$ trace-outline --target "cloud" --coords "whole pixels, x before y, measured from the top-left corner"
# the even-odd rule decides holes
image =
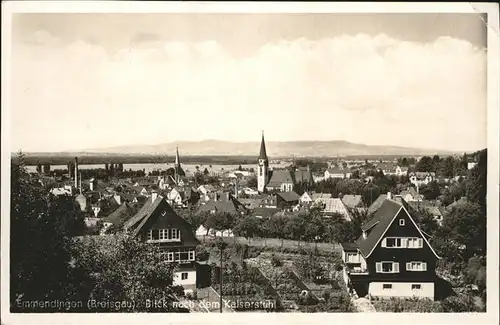
[[[160,35],[152,33],[136,33],[131,39],[131,44],[136,45],[143,43],[154,42],[160,41],[161,37]]]
[[[59,44],[60,40],[58,37],[56,37],[49,32],[45,30],[37,30],[28,38],[24,41],[29,44],[38,45],[53,46]]]
[[[195,43],[163,42],[151,37],[147,47],[129,47],[110,55],[101,46],[80,41],[63,48],[32,49],[28,44],[22,50],[13,71],[16,75],[14,88],[16,133],[16,145],[22,147],[48,146],[48,150],[115,145],[215,138],[245,141],[258,139],[260,130],[264,128],[270,140],[340,139],[370,144],[388,144],[462,150],[486,146],[486,53],[465,41],[446,37],[440,38],[432,43],[403,42],[383,34],[375,36],[358,34],[314,41],[301,39],[264,44],[252,57],[234,58],[223,45],[211,40]],[[38,119],[25,119],[34,112],[43,115],[44,124]],[[43,40],[51,39],[48,35],[37,35]],[[31,132],[36,132],[41,136],[33,137]],[[136,39],[149,40],[145,35]],[[46,138],[44,143],[35,143]]]

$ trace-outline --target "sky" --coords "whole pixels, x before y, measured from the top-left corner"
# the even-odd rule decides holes
[[[477,14],[15,14],[12,27],[12,151],[57,151],[213,139],[233,141],[259,141],[262,129],[268,141],[320,140],[343,140],[371,145],[388,145],[468,151],[486,147],[486,29]]]

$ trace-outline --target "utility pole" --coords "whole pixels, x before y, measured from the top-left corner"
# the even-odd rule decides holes
[[[219,285],[220,291],[220,313],[222,313],[223,305],[223,252],[225,248],[228,245],[223,241],[224,240],[220,237],[217,245],[220,251],[220,272],[219,276],[220,276],[219,280],[220,286]]]

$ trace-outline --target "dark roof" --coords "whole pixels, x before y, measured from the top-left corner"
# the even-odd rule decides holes
[[[375,213],[381,206],[387,197],[387,194],[381,194],[369,207],[367,213],[369,215],[371,215]]]
[[[136,209],[128,203],[124,203],[121,205],[114,211],[111,214],[104,218],[103,217],[104,221],[112,223],[114,228],[121,228],[124,224],[124,223],[135,215]]]
[[[213,201],[212,200],[199,207],[198,213],[205,212],[215,211],[219,212],[226,213],[233,215],[239,215],[239,212],[245,211],[245,207],[242,204],[235,200]]]
[[[403,207],[402,204],[396,202],[392,200],[387,199],[376,212],[372,219],[362,226],[363,231],[364,231],[373,227],[373,229],[368,235],[366,239],[363,239],[361,236],[356,242],[362,254],[367,258],[371,252],[390,225],[399,211]]]
[[[132,236],[137,236],[147,223],[153,218],[163,218],[162,222],[170,225],[175,224],[181,232],[181,245],[197,246],[199,242],[196,238],[189,223],[178,215],[163,197],[159,196],[153,203],[150,198],[147,203],[147,207],[140,210],[133,218],[135,222],[140,224],[132,230]],[[159,213],[163,210],[162,214]]]
[[[289,202],[298,201],[300,198],[300,196],[296,193],[292,191],[288,192],[281,192],[276,194],[281,197],[284,201]]]
[[[267,186],[272,187],[279,187],[284,183],[294,183],[291,172],[288,170],[275,170],[270,173],[270,179],[267,185]]]
[[[303,169],[299,168],[299,170],[295,171],[292,175],[294,179],[295,183],[305,182],[312,183],[313,181],[313,177],[312,172],[308,169],[307,168]]]
[[[268,159],[267,156],[265,144],[264,135],[262,132],[262,135],[260,151],[259,159],[262,159],[266,161],[266,163]]]
[[[357,251],[358,249],[358,245],[355,243],[351,243],[347,242],[349,243],[341,243],[341,245],[343,249],[343,251]]]
[[[150,215],[156,208],[161,201],[162,201],[163,197],[159,196],[158,197],[154,202],[152,202],[152,198],[149,198],[144,204],[141,208],[134,216],[124,223],[124,228],[129,229],[131,229],[140,221],[147,215]]]

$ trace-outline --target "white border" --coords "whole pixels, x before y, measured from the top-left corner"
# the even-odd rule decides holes
[[[498,3],[346,3],[252,3],[246,2],[234,3],[178,2],[174,3],[142,2],[39,1],[11,1],[2,3],[2,140],[1,230],[3,229],[1,238],[2,322],[8,325],[15,324],[81,324],[97,322],[127,324],[147,323],[170,324],[184,323],[188,324],[230,322],[254,324],[284,322],[291,324],[317,322],[356,323],[365,324],[379,321],[388,324],[442,324],[446,323],[465,324],[473,323],[484,324],[498,324],[498,202],[500,190],[499,181],[499,77],[499,42]],[[488,297],[486,314],[392,314],[388,313],[366,314],[264,314],[257,313],[205,314],[16,314],[9,314],[9,263],[9,224],[10,196],[9,190],[10,174],[10,80],[10,37],[12,13],[37,13],[47,12],[54,13],[84,12],[89,13],[145,13],[172,12],[225,13],[369,13],[468,13],[488,12],[488,117],[487,121],[488,143],[488,215],[487,226],[489,230],[488,242],[487,289]]]

